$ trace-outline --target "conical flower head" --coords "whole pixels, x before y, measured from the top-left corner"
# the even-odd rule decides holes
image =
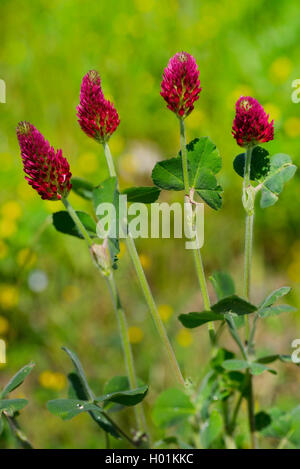
[[[257,100],[251,97],[247,97],[241,96],[236,104],[236,113],[233,124],[232,133],[238,144],[243,147],[251,146],[270,141],[274,139],[274,121],[268,122],[269,117],[266,113],[264,109]]]
[[[77,107],[77,111],[78,121],[82,129],[89,137],[93,138],[102,143],[108,140],[117,128],[120,122],[118,114],[112,103],[105,99],[101,87],[101,80],[98,72],[94,71],[87,72],[82,81],[80,96],[80,103]]]
[[[167,67],[165,68],[161,85],[161,95],[167,103],[167,107],[175,113],[180,118],[185,118],[191,113],[194,108],[194,102],[199,99],[199,95],[201,90],[200,85],[198,66],[193,56],[185,52],[181,52],[175,54],[170,60]]]
[[[63,156],[61,150],[56,151],[36,128],[28,122],[20,122],[17,128],[17,135],[21,151],[24,171],[27,176],[25,178],[32,187],[38,192],[42,199],[53,200],[57,200],[67,196],[71,188],[71,174],[68,162]]]

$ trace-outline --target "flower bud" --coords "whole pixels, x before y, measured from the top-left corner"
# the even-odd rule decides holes
[[[67,196],[72,186],[70,181],[71,175],[67,159],[63,157],[62,150],[55,150],[37,129],[33,125],[28,122],[19,122],[17,129],[17,135],[21,151],[21,155],[25,174],[28,174],[25,178],[32,187],[38,192],[42,199],[53,200],[57,200]]]
[[[167,103],[167,107],[174,112],[180,118],[185,118],[191,113],[194,108],[194,102],[199,99],[200,89],[199,71],[194,57],[185,52],[181,52],[175,54],[170,60],[167,67],[165,68],[161,85],[161,95]]]
[[[270,141],[274,139],[274,121],[268,122],[269,117],[266,113],[264,109],[257,100],[251,97],[247,97],[241,96],[236,104],[236,113],[233,124],[232,133],[237,142],[241,147],[254,146],[258,144]]]
[[[103,275],[108,275],[111,269],[112,262],[111,259],[108,247],[108,242],[107,237],[100,246],[100,244],[93,244],[90,249],[91,254],[93,259],[98,267],[100,267],[101,271],[102,271]]]
[[[82,81],[80,96],[80,103],[77,107],[77,113],[79,125],[82,129],[89,137],[93,138],[102,143],[108,140],[117,128],[120,122],[118,114],[112,103],[106,100],[101,88],[101,80],[98,72],[94,71],[87,72]]]

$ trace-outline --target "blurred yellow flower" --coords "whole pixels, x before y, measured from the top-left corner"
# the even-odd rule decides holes
[[[144,13],[151,11],[153,8],[155,3],[154,0],[135,0],[135,4],[137,9],[141,12]]]
[[[150,268],[152,263],[152,261],[150,257],[146,254],[140,254],[139,256],[142,267],[146,270]]]
[[[35,264],[37,260],[37,256],[36,253],[29,248],[24,248],[20,250],[17,255],[17,263],[19,266],[23,266],[26,261],[26,267],[30,268],[31,267]]]
[[[253,90],[250,86],[246,85],[239,85],[228,95],[227,100],[227,105],[229,109],[234,110],[234,107],[237,100],[242,96],[252,96],[253,94]]]
[[[67,285],[63,290],[62,295],[65,301],[69,303],[71,303],[76,301],[79,299],[81,291],[80,290],[78,286],[74,285]]]
[[[43,200],[44,205],[48,213],[51,213],[62,210],[63,209],[62,205],[62,202],[58,200],[59,201],[49,200]]]
[[[269,114],[271,120],[275,120],[273,121],[279,120],[280,116],[281,116],[281,112],[278,106],[277,106],[272,103],[268,103],[264,105],[264,108],[267,114]]]
[[[14,158],[12,154],[10,153],[2,152],[0,153],[1,165],[1,170],[3,171],[11,169],[13,166]]]
[[[181,329],[178,333],[176,337],[176,339],[178,343],[181,347],[189,347],[193,342],[193,336],[192,336],[191,332],[186,329]]]
[[[115,135],[114,138],[111,139],[109,143],[110,149],[112,153],[112,155],[121,153],[124,149],[125,145],[125,141],[123,137],[119,135]]]
[[[171,306],[167,304],[163,304],[158,306],[158,311],[162,321],[166,322],[169,320],[173,313],[174,312],[172,306]]]
[[[16,306],[17,306],[19,299],[19,294],[18,290],[15,286],[11,285],[2,284],[1,286],[0,284],[0,305],[5,309],[10,309]]]
[[[138,170],[138,163],[134,158],[132,154],[128,153],[127,152],[124,156],[123,154],[121,159],[120,157],[119,164],[120,170],[123,172],[127,175],[135,175]]]
[[[271,65],[269,71],[270,80],[274,83],[284,83],[288,78],[292,70],[292,64],[291,60],[287,57],[278,57]]]
[[[123,257],[126,251],[126,247],[125,242],[121,241],[119,247],[120,245],[120,252],[118,256],[120,260]]]
[[[300,282],[300,241],[295,241],[291,247],[291,252],[293,260],[292,261],[288,268],[288,275],[291,280],[298,283]]]
[[[131,344],[136,344],[141,342],[144,336],[142,329],[136,326],[132,326],[128,328],[129,340]]]
[[[198,109],[194,109],[190,116],[188,120],[188,124],[191,128],[192,129],[200,129],[200,127],[203,123],[205,119],[205,115],[202,111]]]
[[[300,283],[300,259],[297,259],[293,261],[288,268],[288,275],[290,279],[294,282]]]
[[[0,239],[0,259],[2,259],[6,257],[8,251],[8,247],[4,241]]]
[[[39,375],[39,382],[41,386],[47,389],[56,390],[54,391],[59,391],[65,388],[67,384],[67,380],[65,376],[61,373],[57,372],[45,371]]]
[[[17,230],[17,226],[16,224],[13,220],[6,218],[2,218],[0,221],[0,237],[7,238],[8,238],[14,235]]]
[[[15,201],[7,201],[1,208],[1,213],[3,217],[11,220],[15,220],[19,218],[20,217],[22,213],[22,209],[19,203]]]
[[[99,160],[100,156],[98,157],[95,153],[89,152],[88,152],[79,156],[78,160],[77,161],[77,167],[79,172],[85,174],[89,174],[95,172],[98,168]]]
[[[287,119],[284,125],[284,129],[286,133],[288,136],[293,138],[298,137],[300,136],[300,118],[298,117],[289,117],[291,118]]]
[[[2,336],[6,335],[9,330],[9,322],[5,317],[1,316],[0,317],[0,336]]]
[[[21,200],[25,201],[29,201],[37,198],[38,197],[35,191],[30,187],[26,181],[22,180],[22,182],[18,184],[17,189],[17,193]]]

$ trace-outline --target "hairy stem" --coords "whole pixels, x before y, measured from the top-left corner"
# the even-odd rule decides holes
[[[184,380],[172,346],[170,342],[165,328],[160,316],[154,299],[145,274],[133,239],[129,232],[125,239],[128,250],[132,261],[134,265],[139,282],[152,317],[167,354],[175,376],[178,382],[182,385],[184,385]],[[114,164],[108,144],[105,142],[103,145],[109,171],[111,177],[116,177],[116,172]]]
[[[109,422],[113,425],[120,435],[125,439],[134,447],[139,447],[140,445],[133,440],[130,436],[126,434],[126,432],[122,430],[108,414],[106,411],[105,413],[101,407],[101,411],[103,415],[107,420]]]
[[[15,418],[10,416],[5,412],[4,411],[4,415],[14,436],[21,447],[23,449],[34,449],[32,445],[29,441],[28,439],[21,429]]]
[[[246,152],[243,187],[243,196],[242,200],[246,213],[245,243],[244,266],[244,296],[248,301],[250,296],[251,276],[252,253],[253,235],[254,206],[255,200],[255,194],[251,191],[252,187],[250,184],[251,160],[253,147],[247,147]],[[257,441],[255,431],[254,404],[253,387],[252,376],[248,369],[247,373],[248,385],[247,401],[248,407],[248,416],[251,439],[251,444],[253,449],[257,449]],[[246,314],[246,342],[249,342],[249,319]]]
[[[112,299],[118,322],[124,357],[124,359],[128,375],[129,382],[132,389],[136,388],[137,384],[133,357],[129,340],[128,329],[126,318],[116,286],[112,271],[107,278],[106,276]],[[93,246],[93,241],[84,227],[72,206],[67,199],[63,198],[62,201],[69,214],[85,239],[89,247]],[[145,419],[143,411],[142,404],[141,404],[135,408],[138,425],[141,432],[145,433]]]
[[[80,231],[83,237],[87,243],[90,248],[93,244],[93,242],[87,231],[82,223],[79,218],[77,214],[69,202],[66,198],[61,198],[62,201],[70,216]]]
[[[203,263],[200,249],[193,249],[195,265],[196,270],[201,291],[204,305],[205,309],[209,311],[211,307],[203,265]],[[188,198],[190,194],[190,189],[188,173],[188,165],[186,144],[185,127],[183,119],[179,119],[180,125],[180,131],[181,153],[185,194]],[[208,324],[209,335],[213,345],[215,344],[215,340],[214,325],[211,321]]]
[[[131,389],[134,389],[138,387],[137,382],[133,358],[131,347],[129,339],[128,328],[126,317],[123,309],[121,303],[119,295],[117,289],[114,277],[112,271],[109,276],[106,277],[109,288],[114,306],[115,311],[116,315],[118,321],[119,329],[125,361],[128,377]],[[144,433],[146,433],[145,428],[145,418],[143,413],[142,404],[135,406],[135,411],[138,424],[140,430]]]
[[[184,380],[177,361],[174,351],[170,342],[165,328],[156,306],[154,299],[141,264],[137,250],[133,239],[129,234],[126,240],[126,244],[133,263],[138,277],[140,282],[141,288],[148,305],[150,311],[154,322],[160,337],[163,343],[173,370],[177,379],[180,384],[184,385]]]

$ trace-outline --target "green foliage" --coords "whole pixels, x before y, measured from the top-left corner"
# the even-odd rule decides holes
[[[204,448],[209,448],[213,442],[220,434],[223,428],[223,422],[222,417],[218,411],[217,410],[213,410],[209,417],[209,419],[205,424],[202,429],[200,437],[201,437],[201,442]]]
[[[195,408],[187,395],[181,390],[174,388],[170,388],[160,394],[155,403],[152,414],[153,420],[156,425],[160,427],[164,428],[178,424],[183,422],[195,413]]]
[[[269,152],[265,149],[261,147],[257,146],[252,150],[251,162],[250,177],[251,181],[259,182],[263,181],[268,174],[270,170],[270,163]],[[243,178],[244,177],[245,161],[245,153],[241,153],[234,160],[233,167],[237,174]]]
[[[221,314],[217,314],[209,311],[204,311],[202,312],[192,312],[185,314],[181,314],[178,318],[184,327],[189,328],[193,328],[198,327],[208,322],[215,321],[219,321],[224,320],[224,318]]]
[[[222,365],[224,369],[228,370],[229,371],[238,371],[246,369],[249,369],[252,375],[259,375],[263,373],[264,371],[268,371],[273,374],[276,374],[276,372],[268,367],[261,363],[253,362],[248,362],[245,360],[232,359],[228,360],[225,360]]]
[[[272,420],[269,414],[263,411],[261,411],[256,414],[255,415],[255,429],[258,431],[260,431],[267,427],[271,424]]]
[[[155,202],[159,197],[160,193],[161,192],[159,188],[151,186],[147,187],[137,187],[127,188],[120,193],[128,195],[127,196],[127,200],[128,202],[151,203]]]
[[[275,316],[285,312],[295,312],[297,309],[289,305],[284,305],[286,304],[274,306],[274,303],[280,298],[286,295],[290,292],[291,288],[289,287],[281,287],[270,294],[262,301],[258,308],[258,313],[261,318],[267,318],[265,317]]]
[[[262,209],[273,205],[277,202],[279,194],[282,192],[285,183],[289,181],[295,174],[297,167],[293,164],[289,155],[283,154],[276,154],[270,157],[268,152],[264,149],[260,147],[255,147],[252,152],[250,178],[253,181],[261,185],[260,189],[262,194],[260,204]],[[237,174],[244,178],[245,153],[237,155],[234,161],[234,168]]]
[[[29,363],[29,364],[25,366],[17,372],[17,373],[6,385],[0,393],[0,399],[1,399],[5,398],[8,394],[16,389],[23,383],[25,379],[31,372],[35,365],[34,363]]]
[[[11,414],[13,414],[24,408],[28,403],[28,400],[24,399],[1,399],[0,402],[0,412],[6,411]]]
[[[231,312],[240,315],[250,314],[256,311],[256,307],[247,301],[241,298],[236,295],[231,295],[231,296],[223,298],[211,307],[212,310],[217,313],[222,313]]]
[[[291,290],[291,288],[289,287],[282,287],[278,289],[277,289],[271,293],[263,300],[259,306],[259,310],[266,308],[273,305],[278,299],[288,294]]]
[[[215,272],[209,277],[213,286],[218,299],[219,300],[235,294],[235,287],[234,282],[232,278],[229,273],[223,272]]]
[[[26,378],[31,372],[35,365],[34,363],[30,363],[25,366],[16,373],[13,377],[4,387],[2,391],[0,391],[0,416],[2,411],[6,411],[12,416],[17,412],[25,407],[29,402],[25,399],[6,399],[7,395],[19,387],[23,383]]]
[[[104,402],[105,403],[110,402],[120,404],[124,406],[133,406],[139,404],[145,397],[148,391],[148,386],[145,385],[138,388],[132,390],[128,390],[118,391],[106,394],[102,396],[95,398],[95,402],[100,403]]]
[[[98,205],[107,203],[113,205],[115,210],[114,213],[109,212],[110,217],[107,221],[108,227],[102,227],[108,234],[108,245],[111,258],[113,263],[113,267],[116,268],[117,257],[120,251],[119,244],[119,194],[117,184],[117,177],[110,177],[103,182],[93,190],[93,204],[98,220],[100,215],[97,211]],[[116,232],[114,234],[114,228]],[[101,218],[100,223],[101,225]],[[98,226],[99,228],[99,221]]]
[[[76,354],[65,347],[63,349],[69,356],[75,368],[75,372],[68,375],[69,380],[71,387],[69,394],[70,398],[66,399],[56,399],[48,402],[47,405],[48,410],[55,415],[60,417],[64,420],[69,420],[77,416],[83,412],[88,412],[91,417],[100,427],[103,430],[116,438],[120,436],[117,428],[112,421],[108,419],[106,412],[107,405],[111,403],[129,407],[139,404],[145,397],[148,391],[148,386],[143,385],[135,389],[130,389],[127,377],[115,377],[105,386],[106,394],[96,397],[89,385],[81,363]]]
[[[93,411],[97,412],[100,410],[99,407],[92,403],[80,400],[66,399],[56,399],[47,403],[47,407],[50,412],[55,415],[60,417],[64,420],[69,420],[83,412],[89,412]]]
[[[88,181],[79,177],[74,177],[74,175],[71,179],[72,186],[72,190],[78,195],[83,198],[87,200],[92,200],[94,186]]]
[[[262,208],[266,208],[276,203],[279,195],[282,191],[285,183],[289,181],[294,175],[296,171],[296,166],[292,164],[292,160],[288,155],[282,154],[275,154],[271,159],[270,166],[270,170],[266,178],[263,180],[262,193],[260,204]]]
[[[221,208],[222,202],[221,194],[223,189],[218,185],[215,175],[220,171],[222,163],[219,153],[214,143],[207,137],[202,137],[194,140],[187,145],[187,153],[189,182],[190,188],[195,190],[202,199],[211,207],[217,210]],[[181,152],[178,157],[158,162],[155,166],[152,172],[152,178],[155,185],[162,189],[179,191],[184,189],[183,172],[182,167]]]
[[[257,308],[255,306],[241,298],[236,295],[232,295],[228,297],[224,297],[211,307],[212,311],[194,312],[189,313],[185,314],[181,314],[178,318],[183,325],[188,328],[194,328],[202,325],[208,322],[215,321],[220,321],[226,319],[226,313],[230,312],[235,314],[241,316],[255,312]],[[219,292],[222,296],[222,291],[219,286]],[[232,284],[230,282],[229,287],[232,288]]]
[[[56,230],[62,233],[67,234],[83,239],[83,237],[77,226],[67,211],[61,211],[53,213],[53,224]],[[96,223],[90,215],[82,211],[76,211],[77,215],[87,231],[90,237],[96,237]]]
[[[300,444],[300,406],[297,407],[288,412],[284,412],[284,411],[276,407],[269,410],[268,413],[271,419],[271,423],[266,428],[262,430],[262,434],[266,437],[276,439],[278,444],[278,448],[287,448],[292,449],[299,448]]]

